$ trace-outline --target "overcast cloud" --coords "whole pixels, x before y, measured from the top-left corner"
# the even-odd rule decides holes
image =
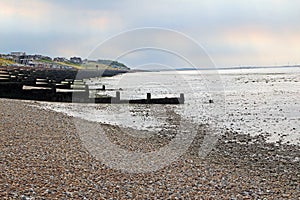
[[[0,0],[0,52],[7,53],[14,51],[25,51],[29,53],[36,53],[49,55],[53,57],[58,56],[80,56],[84,58],[91,56],[91,51],[100,43],[112,36],[127,30],[144,27],[158,27],[177,30],[191,37],[202,45],[216,65],[221,66],[252,65],[280,65],[300,63],[300,1],[292,0],[257,0],[247,1],[229,0],[225,1],[221,0],[175,0],[143,1],[133,0],[125,1],[117,0],[113,1],[91,0],[82,1],[44,0]],[[158,58],[164,60],[163,64],[168,64],[168,58],[172,64],[172,56],[165,58],[158,56],[156,51],[152,56],[151,51],[146,51],[147,56],[142,56],[139,51],[139,56],[131,56],[119,58],[129,65],[140,65],[144,63],[159,62]],[[132,38],[128,38],[129,41],[120,43],[120,48],[129,49],[135,44]],[[176,43],[176,38],[172,37],[167,39],[163,34],[159,41],[161,43]],[[192,46],[181,44],[182,50],[193,53]],[[104,52],[98,58],[106,58]],[[114,50],[119,47],[114,46],[109,49]],[[121,47],[126,44],[126,48]]]

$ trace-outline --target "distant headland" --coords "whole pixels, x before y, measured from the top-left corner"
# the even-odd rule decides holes
[[[46,55],[42,55],[34,54],[35,55],[26,54],[26,52],[12,52],[7,54],[0,54],[0,66],[23,67],[47,68],[50,69],[90,69],[95,70],[99,69],[104,70],[119,70],[126,71],[131,69],[125,65],[117,61],[107,60],[100,60],[102,59],[95,60],[83,59],[80,57],[76,57],[76,56],[68,58],[62,57],[58,57],[52,58]]]

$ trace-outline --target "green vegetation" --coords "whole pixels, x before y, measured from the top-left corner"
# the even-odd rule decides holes
[[[74,63],[69,60],[65,59],[65,61],[60,62],[54,61],[49,57],[36,58],[35,56],[27,55],[29,56],[28,60],[26,64],[30,65],[31,66],[36,66],[41,67],[39,66],[47,67],[58,66],[79,69],[101,70],[105,69],[114,70],[129,70],[129,68],[125,65],[116,61],[106,60],[99,60],[95,61],[91,60],[90,61],[84,60],[86,61],[82,64],[78,64]],[[1,58],[0,56],[0,65],[2,66],[6,66],[18,64],[18,63],[13,61],[9,59]],[[24,63],[19,63],[22,64]]]
[[[45,59],[40,59],[36,61],[46,63],[52,64],[53,62],[53,61]]]
[[[16,64],[16,63],[10,60],[2,58],[0,58],[0,64],[1,66],[5,66],[9,65]]]
[[[113,69],[112,67],[108,65],[95,62],[88,62],[84,64],[75,64],[71,62],[56,62],[49,60],[39,59],[41,60],[37,60],[37,62],[42,62],[48,64],[55,64],[63,66],[71,67],[77,69]]]
[[[117,61],[112,61],[110,65],[111,66],[116,66],[126,68],[128,67],[122,63],[120,63]]]
[[[70,62],[51,62],[54,64],[59,64],[59,65],[71,67],[77,69],[81,69],[81,66],[79,64],[75,64]]]
[[[112,69],[112,67],[108,65],[95,62],[88,62],[86,63],[81,65],[81,69]]]

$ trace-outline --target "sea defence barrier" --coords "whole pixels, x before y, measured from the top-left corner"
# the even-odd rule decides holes
[[[124,103],[135,104],[184,104],[184,94],[180,94],[180,97],[151,98],[151,93],[148,92],[145,99],[120,99],[120,91],[116,91],[116,96],[102,96],[90,97],[90,90],[101,91],[107,90],[104,84],[99,88],[90,89],[88,85],[82,80],[97,77],[102,77],[113,76],[122,73],[126,73],[126,71],[114,70],[80,70],[80,71],[73,69],[51,69],[24,67],[0,67],[0,98],[20,99],[42,101],[65,102],[97,103],[113,103],[120,104]]]

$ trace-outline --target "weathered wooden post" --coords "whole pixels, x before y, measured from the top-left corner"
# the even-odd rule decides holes
[[[148,104],[151,103],[151,93],[147,93],[147,102]]]
[[[89,98],[89,86],[87,85],[85,85],[85,91],[84,98],[87,102]]]
[[[184,104],[184,99],[185,101],[184,97],[184,94],[182,93],[180,93],[180,97],[179,102],[180,104]]]
[[[56,89],[56,85],[55,84],[51,84],[51,91],[50,95],[51,95],[50,99],[53,101],[57,101]]]
[[[120,92],[118,91],[116,91],[116,102],[114,103],[120,103]]]

